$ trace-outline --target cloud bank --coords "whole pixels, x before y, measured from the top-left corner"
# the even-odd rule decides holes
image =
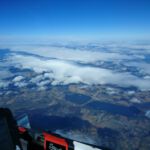
[[[141,89],[150,89],[150,80],[148,79],[141,79],[127,72],[122,73],[113,71],[112,70],[89,66],[82,66],[75,63],[71,63],[68,61],[64,61],[57,59],[42,59],[32,56],[25,56],[21,55],[13,54],[9,59],[10,62],[17,67],[24,69],[30,69],[37,73],[38,74],[45,72],[45,74],[43,75],[38,76],[32,79],[31,78],[31,82],[39,82],[39,86],[41,83],[41,85],[48,84],[48,80],[43,82],[40,81],[44,78],[49,78],[49,80],[52,80],[51,84],[56,85],[62,84],[64,85],[72,83],[82,83],[91,85],[94,84],[115,84],[121,86],[135,86]]]
[[[142,90],[150,90],[150,78],[149,65],[148,58],[150,53],[149,46],[150,45],[126,44],[123,43],[120,45],[113,43],[108,43],[102,44],[96,43],[98,44],[94,44],[80,45],[81,44],[73,45],[59,45],[55,46],[49,45],[10,45],[10,50],[3,62],[0,64],[4,69],[0,71],[1,76],[0,77],[1,83],[1,87],[5,87],[10,84],[6,84],[2,80],[8,77],[15,77],[10,81],[16,86],[21,87],[25,86],[29,83],[37,85],[41,89],[45,89],[47,85],[51,84],[54,85],[64,85],[72,83],[81,83],[89,85],[98,84],[114,84],[120,86],[133,86],[137,87]],[[25,77],[21,77],[22,75],[21,73],[17,74],[17,72],[13,74],[8,69],[12,66],[21,69],[29,69],[35,72],[36,75],[32,76],[29,81],[25,82]]]
[[[125,60],[123,59],[132,60],[133,58],[133,56],[130,56],[117,51],[118,52],[112,51],[106,52],[100,49],[99,51],[92,50],[87,50],[85,49],[83,50],[79,48],[78,49],[74,49],[63,47],[45,46],[31,46],[25,45],[27,46],[11,46],[11,51],[16,52],[26,52],[28,53],[37,55],[45,57],[54,58],[58,59],[65,60],[77,61],[87,63],[93,63],[97,61],[108,61]],[[135,55],[134,58],[139,57]]]

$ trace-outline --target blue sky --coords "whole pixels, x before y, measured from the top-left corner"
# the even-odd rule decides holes
[[[49,37],[55,38],[59,37],[63,38],[68,37],[80,39],[81,38],[89,39],[108,38],[150,38],[150,0],[0,0],[0,35],[1,39],[3,38],[18,37],[32,38]]]

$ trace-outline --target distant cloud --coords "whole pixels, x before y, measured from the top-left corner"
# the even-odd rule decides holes
[[[99,51],[85,50],[80,50],[80,48],[75,50],[70,48],[61,47],[43,46],[24,46],[20,45],[22,46],[11,46],[11,50],[13,51],[20,52],[27,52],[31,54],[35,54],[40,56],[54,58],[65,60],[80,61],[78,62],[90,63],[88,62],[92,63],[98,61],[111,61],[127,59],[131,59],[134,58],[128,55],[117,52],[112,51],[107,52],[101,51],[101,48]]]
[[[11,81],[15,82],[19,82],[25,78],[22,76],[17,76]]]
[[[150,74],[150,64],[145,62],[129,62],[124,64],[127,66],[133,66],[139,69],[141,73],[142,72],[145,73]]]
[[[147,110],[145,114],[146,117],[150,118],[150,110]]]
[[[48,88],[44,86],[40,86],[36,89],[39,91],[44,91]]]
[[[10,62],[18,67],[26,69],[30,69],[34,71],[38,74],[40,74],[44,72],[47,72],[47,74],[40,76],[42,77],[38,76],[35,78],[31,79],[32,83],[35,79],[35,83],[37,81],[42,82],[39,80],[42,80],[44,76],[48,77],[53,80],[52,84],[55,85],[60,84],[79,83],[79,82],[87,84],[116,84],[120,86],[135,86],[141,89],[150,89],[150,80],[146,79],[141,79],[127,72],[121,73],[117,72],[107,69],[103,69],[98,67],[86,66],[81,66],[74,63],[71,63],[67,61],[64,61],[56,59],[42,59],[32,56],[26,56],[20,55],[14,54],[16,55],[12,55],[9,59]]]
[[[146,56],[150,54],[150,45],[142,45],[126,43],[120,43],[122,44],[107,42],[109,43],[98,43],[92,46],[92,44],[86,45],[85,46],[78,44],[77,47],[72,45],[61,45],[56,46],[40,45],[10,45],[2,46],[0,47],[10,48],[11,52],[7,55],[5,64],[0,64],[0,67],[7,68],[0,71],[0,79],[2,80],[13,75],[8,69],[11,65],[21,69],[31,69],[36,73],[27,82],[37,85],[40,89],[44,89],[46,85],[50,83],[53,85],[57,85],[62,84],[64,85],[72,83],[83,83],[88,85],[97,84],[115,84],[121,86],[135,86],[143,90],[150,90],[150,80],[149,76],[150,74],[149,63],[145,62]],[[16,72],[15,75],[16,76],[12,81],[17,86],[25,86],[24,78],[19,74],[18,77]],[[143,75],[142,79],[130,69],[127,68],[132,67],[137,69],[139,73]],[[108,90],[108,93],[113,94],[114,90]],[[96,49],[92,47],[96,47]]]
[[[142,102],[138,99],[134,97],[133,98],[129,100],[133,103],[140,103]]]
[[[9,71],[7,70],[7,66],[5,66],[5,69],[0,70],[0,79],[4,79],[7,78],[12,77],[13,74]]]
[[[24,78],[24,77],[20,75],[15,77],[14,77],[12,81],[12,83],[15,85],[13,86],[21,87],[19,88],[27,86],[27,84],[24,80],[23,82]]]
[[[50,82],[49,80],[44,80],[46,81],[42,81],[38,83],[39,86],[43,86],[51,83]]]
[[[8,87],[9,83],[9,82],[1,80],[0,81],[0,88],[4,88]]]
[[[21,88],[22,87],[28,86],[27,85],[27,83],[23,82],[16,82],[14,85]]]
[[[30,82],[34,83],[38,83],[42,80],[44,79],[43,75],[37,75],[37,76],[32,78],[30,81]]]

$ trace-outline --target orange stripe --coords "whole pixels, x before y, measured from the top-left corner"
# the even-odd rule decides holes
[[[57,137],[53,135],[49,134],[45,132],[43,132],[44,138],[44,150],[46,150],[46,142],[49,141],[54,143],[65,147],[66,149],[67,150],[68,150],[68,144],[65,139]]]

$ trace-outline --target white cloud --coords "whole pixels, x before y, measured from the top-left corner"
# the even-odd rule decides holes
[[[50,84],[51,82],[51,80],[49,79],[45,79],[50,77],[48,75],[50,74],[46,73],[44,74],[40,74],[35,77],[34,77],[29,81],[32,83],[37,84],[35,85],[39,86],[40,89],[42,89],[46,88],[43,86]],[[42,87],[43,87],[44,88],[42,88]]]
[[[25,78],[22,76],[17,76],[11,81],[15,82],[19,82]]]
[[[150,118],[150,110],[148,110],[147,112],[146,110],[145,116],[149,118]]]
[[[141,45],[126,43],[121,43],[120,45],[115,43],[107,43],[99,44],[99,43],[95,45],[99,47],[99,51],[95,51],[94,49],[89,50],[88,45],[84,46],[87,48],[83,48],[78,45],[77,49],[66,48],[63,46],[58,47],[34,45],[11,45],[7,47],[10,47],[12,52],[27,52],[29,55],[25,56],[17,54],[12,55],[6,59],[5,66],[12,65],[20,68],[24,68],[31,69],[37,73],[38,75],[32,78],[29,82],[37,84],[37,86],[42,87],[51,82],[54,85],[60,84],[79,83],[84,83],[89,85],[94,84],[116,84],[120,86],[136,86],[141,89],[150,90],[150,80],[149,75],[142,79],[135,76],[127,72],[121,73],[113,71],[112,70],[89,66],[88,63],[98,64],[102,63],[105,67],[105,61],[109,61],[113,63],[111,64],[122,66],[119,64],[124,64],[127,66],[124,71],[126,71],[129,66],[133,66],[140,69],[140,71],[145,73],[150,74],[149,63],[144,62],[140,61],[135,63],[135,58],[142,61],[145,57],[144,55],[150,53],[149,47],[150,45]],[[0,79],[4,79],[5,77],[9,77],[12,75],[6,68],[4,71],[0,71]],[[24,78],[20,76],[13,78],[13,82],[18,82],[16,85],[18,86],[25,85],[25,83],[20,81]],[[29,56],[30,54],[35,54],[44,57],[48,59],[40,59],[37,57]],[[87,65],[85,66],[80,66],[75,63],[81,62]],[[104,51],[103,48],[108,48],[108,50]],[[5,86],[3,84],[1,82],[1,86]],[[57,58],[55,59],[49,59],[51,58]],[[129,60],[129,62],[123,60]],[[112,91],[108,91],[111,93]]]
[[[39,82],[43,79],[43,75],[39,74],[41,75],[36,75],[38,76],[34,77],[29,81],[33,83],[38,83]]]
[[[23,82],[24,78],[24,77],[20,75],[15,77],[14,78],[12,81],[14,84],[16,86],[21,88],[27,86],[29,84],[27,83],[24,81]]]
[[[14,85],[21,88],[22,87],[24,87],[28,85],[27,83],[23,82],[16,82]]]
[[[0,88],[4,88],[8,87],[9,83],[10,82],[6,81],[0,80]]]
[[[107,93],[111,95],[118,93],[118,91],[116,89],[108,87],[106,90]]]
[[[39,91],[43,91],[47,89],[47,88],[43,86],[39,86],[38,89]]]
[[[81,83],[82,81],[81,77],[79,76],[74,76],[67,78],[64,82],[64,84],[75,83]]]
[[[82,50],[79,48],[76,50],[69,48],[61,47],[43,46],[38,46],[40,45],[34,46],[28,45],[22,46],[22,45],[20,46],[11,46],[11,50],[13,51],[20,52],[27,52],[31,54],[35,54],[41,56],[55,58],[65,60],[78,61],[86,63],[90,62],[91,63],[98,61],[114,61],[118,60],[129,59],[131,60],[134,57],[122,53],[113,51],[105,52],[100,49],[99,51]]]
[[[39,86],[43,86],[49,84],[50,84],[50,80],[44,80],[46,81],[42,81],[36,84]]]
[[[84,66],[80,66],[74,63],[71,63],[67,61],[64,61],[52,59],[45,59],[47,60],[37,58],[32,56],[14,55],[13,55],[8,59],[12,62],[11,63],[22,68],[24,68],[31,69],[37,73],[48,72],[41,76],[39,77],[38,75],[37,79],[31,79],[31,81],[35,80],[35,82],[40,80],[43,79],[43,76],[53,79],[52,85],[61,84],[77,83],[81,82],[87,84],[116,84],[120,86],[136,86],[143,90],[146,89],[150,89],[150,80],[148,79],[141,79],[127,72],[123,73],[115,72],[107,69],[97,68],[99,67]]]
[[[145,62],[129,62],[124,64],[127,66],[132,66],[137,68],[141,70],[140,71],[141,73],[145,73],[150,74],[150,64]]]
[[[127,94],[131,95],[135,94],[135,91],[131,90],[133,91],[127,91]]]
[[[0,70],[0,79],[3,79],[8,78],[12,76],[12,73],[7,70],[5,65],[5,70],[3,69],[4,70]]]
[[[133,103],[140,103],[142,102],[138,99],[134,97],[134,99],[133,97],[130,101]]]

